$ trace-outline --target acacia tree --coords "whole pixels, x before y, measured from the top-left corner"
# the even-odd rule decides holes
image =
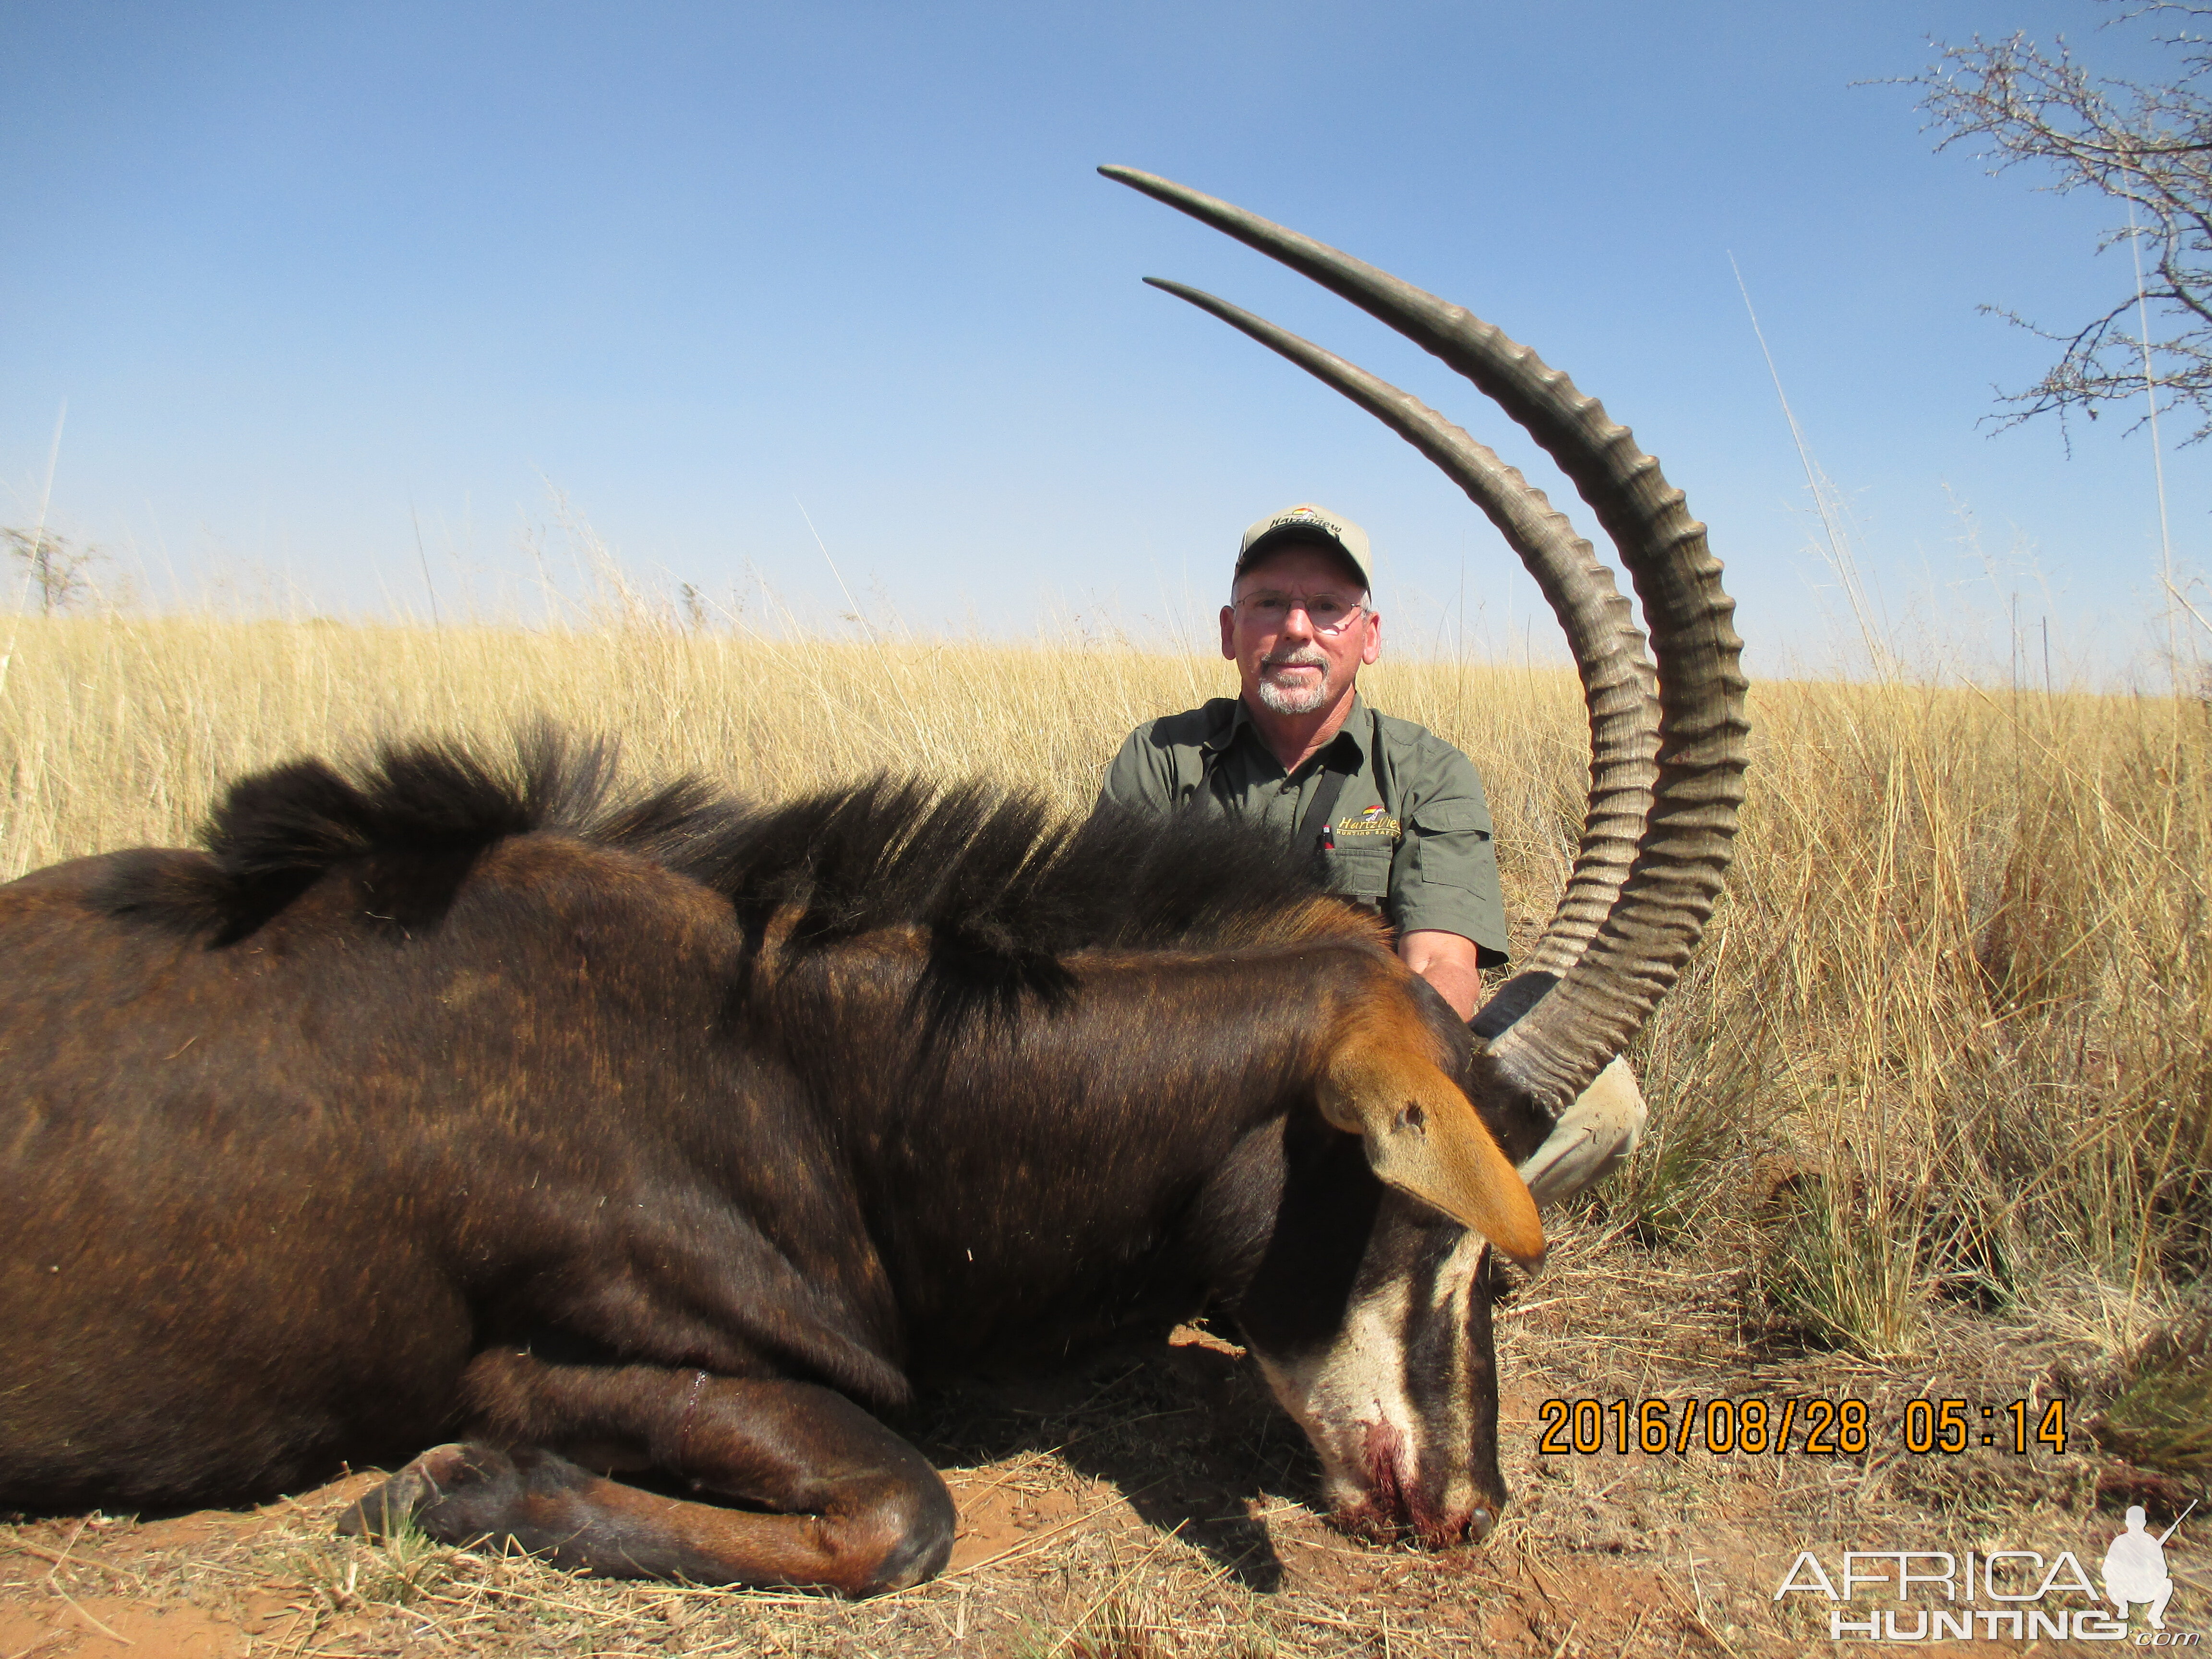
[[[2045,188],[2063,194],[2087,188],[2132,208],[2133,225],[2118,224],[2100,242],[2108,248],[2137,237],[2143,265],[2140,303],[2134,286],[2109,309],[2072,332],[2051,331],[2000,307],[1985,308],[2063,348],[2057,361],[2033,386],[2002,394],[2007,427],[2049,413],[2088,416],[2142,397],[2148,374],[2162,408],[2187,408],[2197,424],[2187,442],[2212,436],[2212,99],[2205,89],[2212,68],[2212,42],[2193,25],[2212,16],[2212,3],[2158,0],[2117,12],[2114,24],[2164,14],[2172,28],[2155,38],[2172,60],[2172,79],[2150,84],[2090,74],[2061,40],[2048,51],[2018,33],[2002,40],[1942,46],[1937,63],[1911,80],[1942,149],[1980,139],[1992,173],[2033,162],[2056,173]],[[2149,313],[2147,343],[2140,319]]]
[[[47,531],[0,526],[0,540],[12,555],[24,562],[27,580],[38,592],[42,613],[51,615],[91,594],[88,568],[102,556],[94,548],[75,546],[68,538]]]

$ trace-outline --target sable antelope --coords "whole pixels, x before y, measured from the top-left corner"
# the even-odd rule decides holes
[[[72,861],[0,890],[0,1505],[44,1511],[244,1501],[319,1480],[340,1462],[413,1462],[349,1517],[356,1531],[411,1516],[441,1540],[495,1535],[597,1572],[878,1591],[926,1577],[947,1559],[956,1516],[924,1458],[871,1413],[1008,1341],[1067,1326],[1170,1319],[1216,1297],[1317,1448],[1340,1520],[1437,1545],[1486,1531],[1502,1504],[1485,1250],[1533,1262],[1544,1249],[1536,1208],[1594,1171],[1572,1103],[1672,982],[1717,891],[1741,792],[1744,726],[1729,601],[1681,499],[1596,404],[1486,324],[1328,248],[1148,174],[1106,170],[1320,280],[1446,359],[1530,429],[1599,513],[1647,604],[1656,675],[1602,566],[1517,474],[1410,398],[1218,301],[1176,288],[1374,410],[1464,485],[1536,571],[1582,662],[1595,747],[1589,821],[1566,896],[1479,1042],[1395,959],[1372,920],[1320,892],[1286,853],[1207,821],[1054,824],[1030,802],[881,783],[757,809],[687,782],[639,796],[612,791],[604,756],[538,736],[501,766],[438,746],[395,750],[355,775],[303,761],[234,785],[195,851],[146,849]],[[647,1468],[707,1498],[668,1498],[616,1478]]]

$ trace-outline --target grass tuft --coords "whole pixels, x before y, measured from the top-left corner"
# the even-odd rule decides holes
[[[2098,1444],[2142,1467],[2186,1476],[2212,1476],[2212,1314],[2200,1314],[2155,1332],[2121,1367],[2114,1391],[2088,1427]]]
[[[373,1606],[405,1607],[437,1593],[454,1579],[457,1551],[428,1537],[409,1518],[373,1543],[338,1535],[301,1549],[289,1565],[298,1577],[333,1613]]]
[[[1771,1225],[1762,1278],[1771,1311],[1810,1341],[1877,1360],[1898,1359],[1924,1352],[1929,1344],[1928,1285],[1919,1263],[1920,1229],[1893,1204],[1869,1204],[1863,1188],[1831,1171],[1794,1183],[1782,1194],[1778,1217]]]
[[[1741,1182],[1745,1136],[1741,1127],[1729,1117],[1717,1091],[1675,1092],[1674,1099],[1646,1101],[1651,1110],[1645,1133],[1635,1153],[1601,1190],[1604,1216],[1648,1246],[1689,1245],[1705,1236],[1732,1201]]]

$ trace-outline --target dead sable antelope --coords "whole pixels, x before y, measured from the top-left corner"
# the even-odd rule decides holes
[[[0,1510],[138,1509],[250,1500],[322,1480],[341,1462],[410,1463],[349,1521],[373,1528],[404,1514],[448,1541],[491,1534],[596,1572],[875,1592],[925,1578],[947,1559],[956,1514],[929,1463],[870,1413],[1007,1343],[1224,1307],[1316,1448],[1340,1520],[1437,1545],[1486,1531],[1503,1504],[1485,1250],[1539,1257],[1537,1206],[1594,1173],[1573,1100],[1663,995],[1698,935],[1725,866],[1744,764],[1739,649],[1702,531],[1625,430],[1528,352],[1467,313],[1297,234],[1146,174],[1108,171],[1328,284],[1465,373],[1548,448],[1606,525],[1646,605],[1656,670],[1588,544],[1492,453],[1400,392],[1215,300],[1178,289],[1370,408],[1463,483],[1534,568],[1575,642],[1593,717],[1592,810],[1570,886],[1531,963],[1474,1041],[1359,910],[1320,894],[1284,851],[1204,821],[1054,824],[1027,802],[879,783],[758,809],[689,784],[623,796],[597,753],[531,738],[511,765],[402,748],[354,776],[304,761],[236,784],[194,851],[146,849],[74,861],[0,888]],[[642,1469],[703,1495],[686,1502],[619,1480]]]

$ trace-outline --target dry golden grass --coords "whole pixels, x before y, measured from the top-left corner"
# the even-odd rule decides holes
[[[2159,1370],[2163,1354],[2191,1354],[2212,1237],[2212,708],[2195,701],[1807,682],[1759,687],[1751,792],[1729,888],[1688,974],[1638,1044],[1655,1131],[1629,1170],[1564,1222],[1555,1265],[1502,1327],[1507,1383],[1577,1395],[1826,1388],[1897,1400],[1943,1385],[1990,1399],[2070,1386],[2082,1421],[2099,1401],[2212,1419],[2203,1371]],[[382,737],[458,733],[492,748],[535,715],[620,738],[633,774],[697,771],[769,797],[886,769],[1027,786],[1079,812],[1121,737],[1138,721],[1231,689],[1227,665],[1103,644],[842,643],[676,629],[629,613],[569,633],[101,617],[24,620],[0,685],[0,880],[75,854],[186,838],[226,778],[300,752],[356,753]],[[1627,1605],[1606,1640],[1749,1650],[1767,1564],[1744,1554],[1742,1610],[1709,1606],[1702,1517],[1755,1504],[1758,1534],[1833,1526],[1833,1488],[1796,1462],[1758,1474],[1529,1460],[1528,1399],[1508,1409],[1516,1513],[1486,1557],[1531,1600],[1594,1548],[1650,1552],[1671,1601]],[[1129,1654],[1176,1650],[1165,1629],[1201,1615],[1245,1651],[1370,1651],[1374,1620],[1402,1601],[1252,1600],[1205,1551],[1135,1528],[1077,1531],[1024,1563],[1055,1579],[1012,1608],[987,1650]],[[1486,778],[1516,932],[1532,937],[1565,876],[1581,812],[1587,755],[1577,689],[1566,672],[1387,661],[1364,681],[1374,702],[1460,744]],[[2058,1468],[1994,1463],[1979,1475],[1876,1454],[1856,1502],[1920,1537],[2010,1535],[2104,1482],[2085,1437]],[[914,1599],[913,1628],[768,1598],[726,1630],[763,1650],[928,1650],[985,1613],[951,1584]],[[641,1619],[653,1591],[574,1590],[529,1567],[529,1592]],[[463,1565],[451,1591],[489,1620],[516,1566]],[[1073,1480],[1067,1464],[981,1443],[954,1461]],[[1405,1630],[1403,1652],[1462,1650],[1461,1613]],[[310,1588],[356,1565],[317,1530]],[[532,1646],[589,1646],[525,1618]],[[1410,1583],[1382,1554],[1376,1584]],[[1595,1356],[1590,1337],[1642,1334]],[[1285,1464],[1267,1491],[1301,1490]]]

